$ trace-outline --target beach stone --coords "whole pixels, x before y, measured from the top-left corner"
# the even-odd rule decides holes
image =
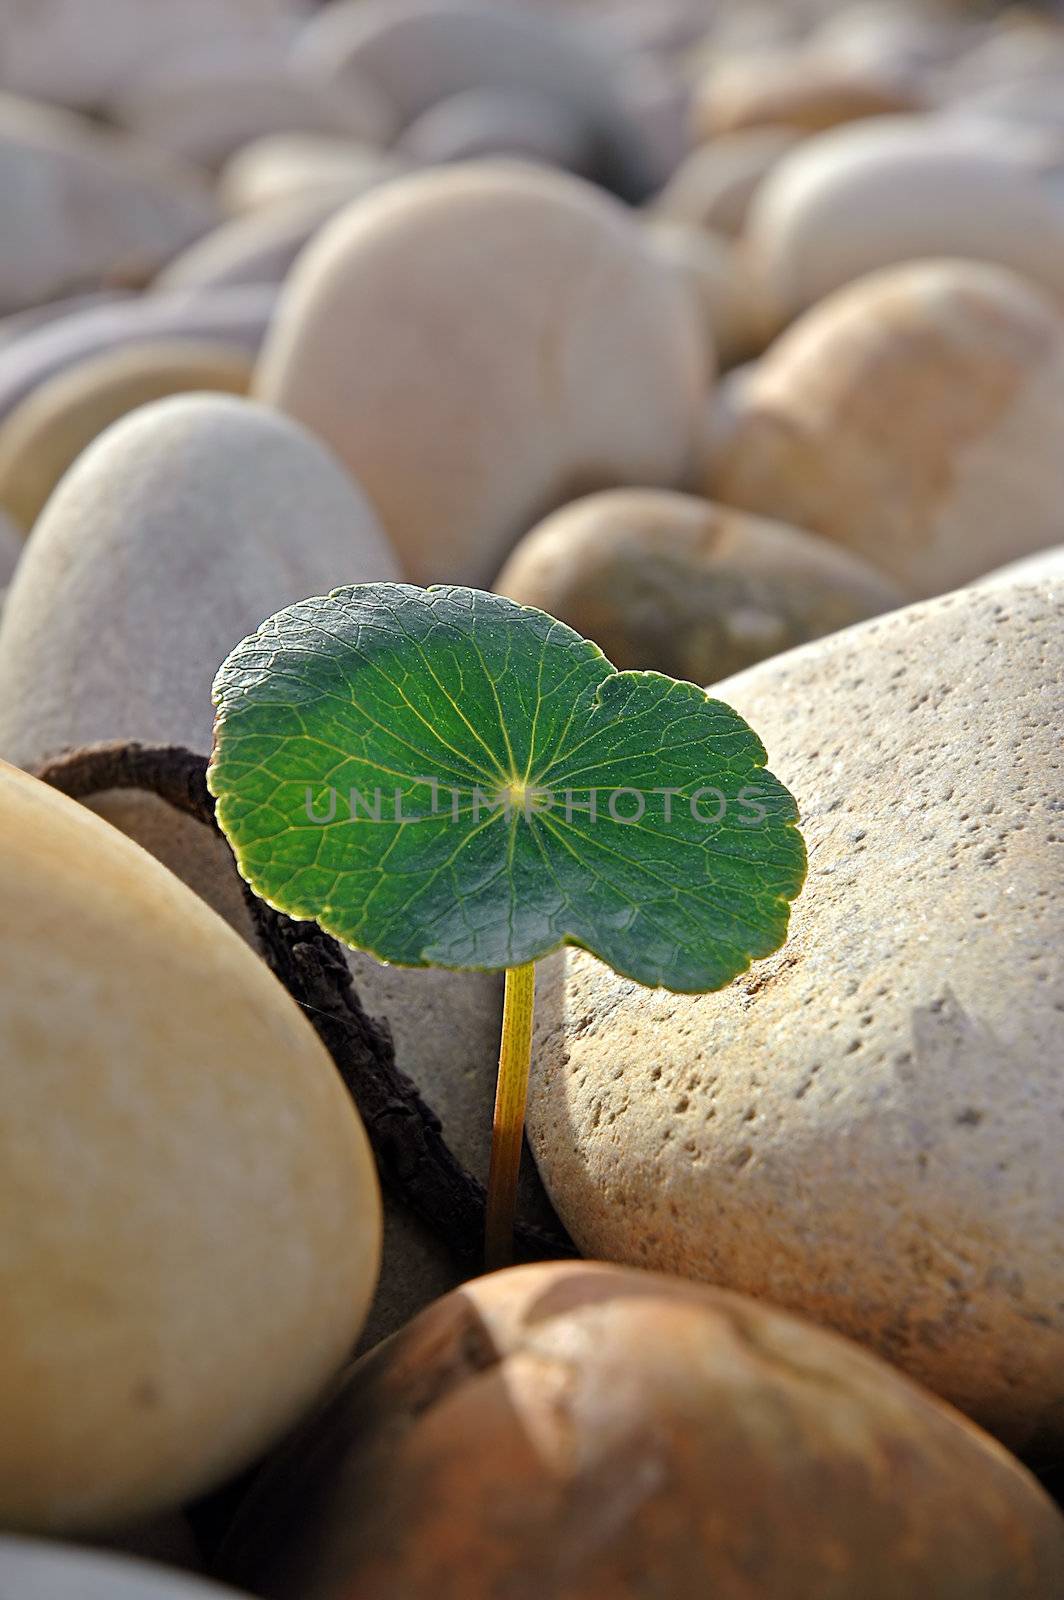
[[[963,584],[1006,562],[1060,542],[1064,481],[1064,320],[1057,305],[1013,272],[970,262],[919,262],[873,275],[831,296],[782,335],[731,394],[708,469],[707,491],[722,502],[807,528],[850,547],[916,595],[930,595]]]
[[[792,127],[808,134],[864,118],[915,112],[923,108],[923,97],[913,84],[894,74],[844,64],[831,57],[791,51],[753,54],[723,59],[697,84],[692,111],[695,140],[701,142],[756,127]]]
[[[0,1535],[0,1584],[6,1600],[241,1600],[234,1590],[142,1561],[61,1544]]]
[[[0,1519],[9,1531],[102,1531],[179,1504],[243,1470],[304,1413],[345,1360],[361,1328],[376,1280],[381,1207],[374,1164],[360,1120],[322,1044],[297,1006],[230,929],[158,863],[89,811],[14,768],[0,765],[3,903],[20,907],[1,933],[4,980],[0,1012],[8,1116],[0,1133],[0,1202],[9,1225],[0,1259],[0,1291],[5,1309],[0,1341]]]
[[[261,284],[153,294],[79,310],[26,332],[2,348],[0,363],[0,424],[38,388],[64,371],[97,357],[147,343],[180,341],[235,347],[252,355],[258,350],[275,307],[277,293],[275,285]]]
[[[206,755],[212,746],[212,677],[228,652],[264,618],[287,604],[344,583],[395,578],[399,572],[371,508],[326,452],[294,424],[247,402],[224,396],[181,396],[151,404],[116,424],[77,460],[39,520],[13,584],[0,626],[0,755],[28,768],[87,744],[117,740],[180,745]],[[94,799],[94,808],[158,857],[237,927],[249,928],[227,845],[153,796],[116,791]]]
[[[754,194],[785,153],[794,148],[803,136],[797,129],[782,127],[758,127],[720,136],[691,150],[652,202],[653,214],[736,238],[743,233]]]
[[[142,284],[166,260],[212,224],[213,204],[208,187],[194,171],[118,132],[108,132],[80,117],[0,94],[0,204],[3,208],[5,246],[0,264],[0,312],[12,312],[78,289],[111,284]]]
[[[3,21],[3,85],[22,95],[90,108],[102,104],[146,67],[210,40],[215,54],[228,47],[249,54],[268,46],[275,49],[289,39],[305,8],[301,0],[181,0],[180,4],[145,4],[143,0],[94,0],[90,7],[81,0],[50,0],[44,5],[32,3],[6,6]]]
[[[171,261],[155,279],[154,289],[165,292],[214,290],[242,285],[265,284],[279,286],[310,239],[347,203],[349,197],[329,193],[287,199],[232,217]]]
[[[676,273],[689,288],[698,321],[708,342],[708,360],[726,369],[761,353],[768,338],[763,332],[765,320],[756,289],[751,283],[743,254],[732,240],[697,227],[650,215],[644,225],[653,253]]]
[[[36,764],[60,752],[103,740],[137,740],[209,752],[214,721],[210,693],[215,671],[234,644],[284,605],[343,584],[397,577],[394,557],[366,500],[322,446],[289,420],[234,396],[189,395],[154,402],[114,425],[80,457],[39,520],[18,573],[0,633],[0,754],[19,765]]]
[[[472,0],[343,0],[322,10],[300,35],[294,60],[310,77],[341,84],[353,75],[355,82],[372,84],[395,107],[401,126],[408,126],[439,102],[470,91],[533,92],[559,101],[595,131],[602,156],[596,177],[633,203],[647,197],[655,186],[655,163],[627,114],[616,84],[624,54],[562,12],[536,12],[529,8],[495,8]]]
[[[234,61],[212,70],[199,60],[175,68],[164,65],[149,74],[141,74],[111,103],[111,114],[118,123],[157,146],[190,161],[215,168],[256,138],[293,133],[319,134],[384,146],[396,134],[395,114],[375,87],[346,80],[342,86],[309,80],[287,64],[274,66]]]
[[[785,947],[722,993],[687,997],[641,989],[574,951],[541,967],[529,1113],[529,1140],[552,1201],[582,1252],[708,1281],[802,1312],[868,1346],[1034,1459],[1052,1460],[1064,1441],[1064,1243],[1060,1228],[1064,1181],[1058,1156],[1064,1092],[1058,1068],[1064,1035],[1064,996],[1060,732],[1064,703],[1064,586],[1048,580],[996,589],[968,588],[817,641],[713,686],[712,693],[738,709],[766,743],[770,768],[796,796],[811,861]]]
[[[825,539],[688,496],[671,492],[633,489],[592,495],[553,514],[521,540],[497,579],[496,590],[521,603],[543,609],[597,643],[620,670],[649,670],[700,683],[728,675],[782,651],[905,604],[903,593],[875,570]]]
[[[479,88],[467,90],[436,102],[409,124],[399,141],[399,147],[414,163],[429,165],[501,154],[591,175],[597,154],[595,134],[573,107],[543,91]]]
[[[750,262],[780,326],[842,286],[876,270],[920,258],[956,257],[1011,267],[1060,298],[1064,296],[1064,209],[1004,138],[995,151],[987,139],[941,118],[877,120],[820,134],[783,157],[758,190],[749,214],[746,236]]]
[[[134,344],[111,351],[69,368],[37,387],[0,425],[0,504],[25,532],[29,532],[59,480],[86,447],[113,422],[142,405],[178,392],[219,391],[234,394],[246,393],[253,369],[247,355],[235,348],[184,341]]]
[[[814,1596],[884,1600],[917,1593],[941,1600],[1053,1600],[1064,1566],[1064,1520],[1034,1479],[976,1428],[869,1354],[780,1311],[725,1292],[602,1265],[551,1263],[507,1271],[467,1284],[350,1372],[323,1412],[282,1450],[253,1487],[221,1552],[222,1571],[269,1600],[329,1600],[336,1595],[402,1595],[405,1600],[636,1600],[641,1597],[801,1600]]]
[[[218,193],[223,209],[232,216],[295,201],[334,202],[337,206],[355,199],[408,170],[410,163],[395,151],[383,151],[351,141],[304,134],[267,136],[250,142],[225,164],[219,178]]]
[[[681,485],[694,467],[699,408],[709,382],[705,354],[694,331],[689,291],[648,250],[633,219],[616,202],[575,178],[518,164],[467,164],[408,177],[351,206],[318,236],[289,278],[256,375],[257,397],[296,418],[330,443],[371,497],[411,580],[487,583],[518,536],[547,511],[581,492],[622,483]]]

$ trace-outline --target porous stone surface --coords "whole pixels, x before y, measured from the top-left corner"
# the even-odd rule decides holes
[[[1050,1457],[1064,1440],[1064,1177],[1058,1156],[1064,1107],[1064,840],[1060,727],[1064,713],[1064,587],[1049,580],[991,589],[970,588],[817,641],[713,686],[765,740],[771,769],[796,795],[811,865],[786,946],[722,993],[690,997],[640,990],[583,953],[553,959],[541,974],[529,1115],[530,1141],[550,1196],[582,1252],[731,1287],[807,1314],[876,1350],[1016,1447]]]

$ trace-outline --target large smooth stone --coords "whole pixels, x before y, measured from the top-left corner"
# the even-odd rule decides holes
[[[0,627],[0,755],[26,767],[98,741],[136,740],[209,752],[213,730],[212,680],[225,655],[265,617],[296,600],[346,583],[396,578],[399,570],[369,505],[327,452],[294,424],[245,401],[218,396],[187,396],[153,403],[115,425],[80,457],[39,520],[13,583]],[[95,808],[157,856],[238,926],[246,925],[227,847],[150,795],[116,793],[96,799]]]
[[[345,1359],[361,1328],[375,1283],[380,1237],[380,1205],[374,1166],[361,1123],[324,1048],[303,1015],[238,937],[167,871],[89,811],[13,768],[0,764],[0,895],[19,914],[3,921],[0,1014],[6,1113],[0,1132],[0,1205],[6,1224],[0,1259],[0,1412],[0,1520],[7,1529],[65,1531],[104,1529],[186,1500],[244,1468],[298,1419]]]
[[[255,383],[258,397],[295,417],[330,443],[371,497],[412,580],[486,583],[520,534],[548,510],[581,492],[622,483],[683,484],[693,464],[699,405],[707,383],[706,360],[693,329],[687,287],[654,258],[625,209],[576,178],[523,166],[485,162],[408,177],[353,205],[316,238],[287,281]]]
[[[718,1595],[733,1600],[892,1600],[916,1594],[942,1600],[1053,1600],[1064,1569],[1064,1521],[1037,1483],[980,1431],[865,1352],[765,1305],[648,1274],[583,1263],[532,1266],[478,1280],[438,1303],[388,1345],[356,1366],[323,1412],[286,1447],[254,1487],[221,1554],[225,1572],[269,1600],[330,1600],[339,1596],[402,1596],[404,1600],[699,1600]]]
[[[218,194],[224,210],[233,217],[286,203],[315,201],[341,204],[357,198],[409,169],[409,163],[396,152],[378,150],[355,142],[304,134],[267,136],[250,142],[226,163],[219,177]]]
[[[528,1128],[551,1199],[583,1251],[728,1286],[804,1313],[870,1346],[1018,1448],[1052,1458],[1064,1442],[1064,1343],[1061,1124],[1064,1113],[1064,895],[1062,885],[1060,730],[1064,713],[1064,586],[1048,583],[961,591],[817,641],[714,686],[713,693],[742,712],[766,743],[771,768],[797,797],[811,868],[786,947],[722,993],[689,998],[637,988],[583,954],[553,961],[542,971]]]
[[[724,57],[697,85],[692,114],[695,134],[700,143],[753,128],[789,126],[807,134],[870,117],[915,112],[922,108],[923,98],[915,86],[894,74],[840,62],[830,56],[789,51]]]
[[[308,197],[288,199],[233,217],[171,261],[155,279],[154,288],[161,291],[199,291],[255,284],[280,285],[309,240],[348,202],[349,195],[313,195]]]
[[[266,49],[272,54],[282,47],[305,10],[304,0],[182,0],[178,3],[148,3],[144,0],[55,0],[29,2],[5,5],[2,23],[3,83],[19,93],[79,106],[95,106],[104,102],[147,66],[175,59],[192,46],[201,49],[206,38],[214,52],[237,51],[245,56]]]
[[[195,61],[177,69],[162,68],[136,78],[109,108],[116,121],[149,142],[193,162],[215,167],[256,138],[293,133],[320,134],[384,145],[395,133],[395,116],[380,94],[369,85],[339,85],[310,81],[290,68],[232,63],[211,71]]]
[[[127,136],[102,130],[86,120],[0,94],[0,207],[3,215],[4,247],[0,260],[0,312],[11,312],[80,288],[109,283],[143,284],[163,262],[212,225],[213,205],[209,191],[195,172]]]
[[[709,461],[706,492],[723,502],[816,531],[854,550],[919,596],[958,586],[1007,561],[1060,542],[1064,493],[1064,320],[1056,305],[1015,274],[972,262],[917,263],[876,274],[832,296],[783,335],[733,391]]]
[[[172,394],[193,391],[220,391],[233,394],[245,393],[251,381],[251,362],[242,351],[222,345],[177,341],[126,346],[89,359],[61,372],[35,389],[0,425],[0,504],[28,534],[61,476],[84,450],[109,425],[140,406]]]
[[[90,1550],[32,1540],[0,1536],[0,1588],[5,1600],[241,1600],[236,1591],[138,1560],[125,1559]]]
[[[650,670],[701,683],[733,673],[784,650],[904,604],[904,594],[872,568],[827,541],[801,531],[668,491],[620,490],[591,496],[563,508],[530,532],[511,555],[494,586],[500,594],[548,612],[599,644],[610,661],[623,670]]]
[[[267,283],[210,290],[178,291],[148,295],[80,310],[25,333],[0,350],[0,423],[36,389],[60,373],[93,358],[134,345],[176,340],[227,345],[254,354],[261,344],[276,303],[276,287]]]
[[[350,79],[375,86],[395,109],[405,127],[441,101],[469,91],[533,92],[558,100],[595,131],[601,154],[596,176],[627,199],[639,201],[654,189],[656,172],[636,126],[627,116],[616,83],[621,53],[562,13],[538,14],[529,9],[499,8],[469,0],[347,0],[323,10],[298,40],[294,59],[309,75],[331,84]]]
[[[843,285],[892,264],[932,257],[954,257],[1009,266],[1059,297],[1064,297],[1064,210],[1004,137],[995,151],[986,139],[940,119],[897,118],[833,130],[806,141],[782,159],[756,192],[746,226],[750,260],[781,325]]]
[[[741,236],[754,195],[781,158],[799,142],[802,133],[791,127],[754,128],[718,137],[693,149],[676,169],[651,205],[655,214],[669,219],[735,237]]]
[[[212,741],[212,677],[229,650],[264,618],[296,600],[343,584],[396,578],[396,563],[369,504],[324,448],[289,420],[236,397],[192,395],[154,402],[112,427],[77,460],[39,520],[16,577],[0,633],[0,755],[21,765],[37,763],[67,748],[113,739],[180,744],[206,754]]]

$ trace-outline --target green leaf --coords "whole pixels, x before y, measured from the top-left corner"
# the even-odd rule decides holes
[[[399,965],[492,969],[521,965],[567,943],[583,946],[640,984],[692,992],[720,988],[786,938],[790,904],[805,879],[805,853],[793,798],[764,767],[766,751],[740,715],[696,686],[651,672],[617,672],[596,646],[545,614],[486,592],[373,583],[296,604],[266,622],[230,655],[214,683],[217,718],[209,784],[242,873],[261,897],[295,918],[313,920],[348,944]]]

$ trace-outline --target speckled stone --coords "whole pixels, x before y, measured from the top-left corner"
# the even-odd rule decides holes
[[[691,998],[641,990],[582,953],[552,959],[541,976],[529,1119],[530,1140],[550,1196],[583,1252],[735,1288],[803,1313],[868,1345],[1015,1446],[1049,1456],[1064,1443],[1064,1168],[1059,1158],[1064,1092],[1059,1067],[1064,1046],[1064,760],[1064,585],[1049,580],[994,589],[969,588],[814,643],[713,686],[764,738],[771,768],[797,797],[811,866],[786,947],[722,993]]]

